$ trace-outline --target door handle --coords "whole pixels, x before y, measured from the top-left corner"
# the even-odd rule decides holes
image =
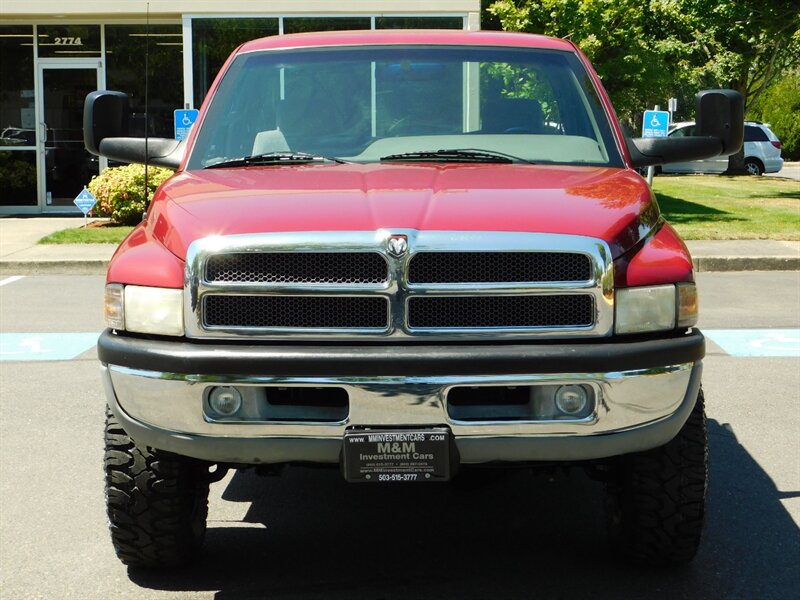
[[[40,124],[42,128],[42,135],[41,139],[43,146],[48,140],[48,130],[47,126],[45,122],[41,122]]]

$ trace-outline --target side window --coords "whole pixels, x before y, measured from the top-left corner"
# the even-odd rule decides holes
[[[768,137],[764,131],[758,127],[752,126],[744,126],[744,142],[765,142],[769,141]]]
[[[673,131],[670,135],[670,137],[689,137],[694,135],[694,131],[695,127],[692,126],[685,127],[679,128]]]

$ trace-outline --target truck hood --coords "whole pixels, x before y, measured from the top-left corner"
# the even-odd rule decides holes
[[[533,165],[395,164],[336,164],[218,169],[178,173],[162,186],[156,196],[148,223],[154,236],[179,258],[185,259],[189,243],[205,236],[280,232],[393,229],[506,231],[571,234],[595,237],[607,241],[615,258],[637,243],[654,225],[659,213],[647,184],[633,171],[613,168]]]

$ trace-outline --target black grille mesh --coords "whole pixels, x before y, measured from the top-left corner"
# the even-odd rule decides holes
[[[297,328],[365,328],[386,329],[388,321],[387,299],[380,297],[282,296],[211,295],[204,298],[204,322],[207,327]]]
[[[297,252],[252,252],[214,255],[209,258],[206,265],[206,280],[212,282],[282,283],[291,284],[376,284],[388,281],[388,265],[380,254],[372,252],[305,253]]]
[[[592,296],[584,294],[574,295],[564,295],[457,297],[430,296],[414,297],[409,300],[408,324],[411,329],[436,328],[543,327],[569,327],[592,326],[594,319],[594,305]]]
[[[583,254],[562,252],[426,252],[418,254],[412,258],[409,268],[409,282],[414,283],[530,282],[578,281],[591,280],[592,268],[589,257]]]

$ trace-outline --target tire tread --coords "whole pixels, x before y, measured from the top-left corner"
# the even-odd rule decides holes
[[[648,451],[620,457],[617,464],[617,477],[612,483],[609,496],[610,504],[609,522],[613,539],[634,563],[656,566],[675,565],[691,562],[698,549],[703,527],[708,476],[708,458],[706,420],[702,388],[688,420],[676,437],[665,445]]]
[[[182,565],[190,561],[197,553],[202,543],[208,510],[208,481],[206,475],[209,467],[205,463],[151,448],[137,446],[124,430],[111,412],[107,409],[104,464],[105,469],[107,513],[112,541],[118,558],[125,564],[132,567],[161,567]]]

